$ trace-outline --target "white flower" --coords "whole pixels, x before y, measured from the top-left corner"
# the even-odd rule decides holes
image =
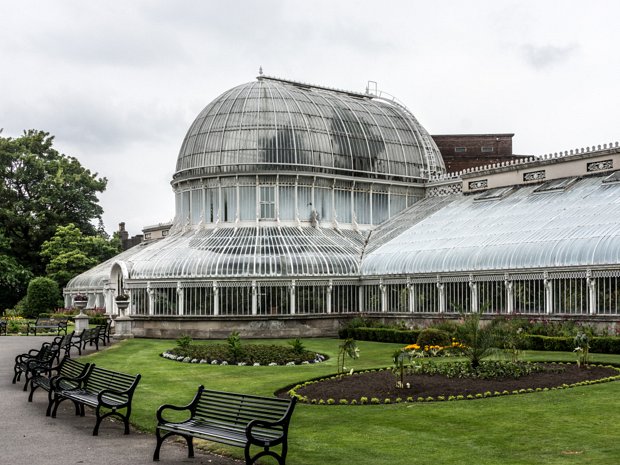
[[[310,362],[306,360],[301,362],[301,363],[305,365],[308,364],[310,364]]]
[[[278,364],[276,362],[272,362],[267,366],[277,366]]]
[[[293,361],[289,361],[291,362],[287,362],[286,365],[287,366],[294,366],[295,364],[295,362]]]
[[[203,359],[201,359],[199,363],[201,364],[205,364],[208,363],[207,360]]]
[[[175,358],[177,359],[175,360],[179,361],[183,361],[184,357],[183,356],[179,356]]]
[[[195,358],[191,360],[191,363],[198,363],[199,361],[199,360]]]
[[[238,362],[237,365],[240,366],[246,366],[246,362]]]
[[[221,365],[228,365],[228,362],[227,361],[223,361],[222,360]]]
[[[212,360],[211,363],[211,365],[217,365],[220,363],[216,360]]]
[[[185,363],[189,363],[191,362],[191,358],[189,357],[185,357],[181,360]]]

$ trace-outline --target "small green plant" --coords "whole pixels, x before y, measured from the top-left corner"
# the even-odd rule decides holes
[[[481,324],[481,313],[478,312],[465,314],[461,312],[463,323],[457,328],[457,337],[460,343],[459,349],[462,353],[468,359],[472,369],[474,370],[479,366],[482,359],[485,358],[495,351],[496,335],[492,325],[485,326]]]
[[[574,338],[575,349],[574,350],[577,356],[577,364],[580,368],[583,364],[584,367],[588,365],[589,359],[589,351],[590,347],[589,342],[589,337],[587,333],[579,331]]]
[[[346,338],[339,346],[338,363],[338,372],[342,374],[345,370],[344,362],[345,364],[345,357],[347,356],[352,359],[356,359],[359,358],[359,349],[354,339],[350,338]]]
[[[299,355],[303,354],[306,349],[300,339],[301,338],[295,338],[294,340],[288,341],[288,343],[292,348],[293,352],[298,355]]]
[[[410,352],[404,349],[399,349],[394,352],[393,356],[393,360],[394,366],[393,371],[398,378],[399,379],[396,384],[397,388],[402,388],[406,385],[404,383],[405,365],[405,361],[411,361],[412,356]]]
[[[232,362],[235,363],[240,359],[243,351],[241,343],[241,339],[238,331],[233,331],[227,338],[228,349]]]
[[[192,341],[191,337],[187,335],[182,335],[181,337],[176,340],[177,345],[180,349],[184,350],[188,349]]]

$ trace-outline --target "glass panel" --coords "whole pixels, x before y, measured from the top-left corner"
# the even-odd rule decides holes
[[[332,195],[331,189],[315,188],[315,201],[316,205],[315,207],[319,215],[320,221],[330,221],[332,218]]]
[[[344,223],[352,223],[351,191],[339,190],[334,191],[335,198],[335,202],[336,218],[339,222]]]
[[[356,218],[358,224],[370,224],[370,196],[368,192],[354,192],[354,207]]]
[[[241,220],[256,220],[256,188],[253,186],[245,186],[239,187],[240,203],[239,201],[240,208],[240,212],[239,212]]]
[[[275,219],[275,186],[260,186],[260,219]]]
[[[221,189],[222,194],[221,213],[222,221],[227,222],[232,222],[236,221],[237,211],[237,200],[236,196],[237,192],[235,187],[226,187]]]
[[[191,193],[191,218],[192,224],[198,224],[202,220],[203,214],[203,190],[192,190]]]
[[[301,186],[297,188],[298,202],[299,219],[302,221],[309,221],[310,219],[313,208],[312,193],[312,189],[309,187],[301,187]]]
[[[279,186],[279,218],[282,220],[295,220],[295,186]]]
[[[387,220],[388,216],[388,194],[373,193],[372,197],[373,203],[373,224],[378,225]]]

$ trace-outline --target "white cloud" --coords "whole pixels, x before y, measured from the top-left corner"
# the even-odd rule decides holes
[[[578,46],[574,44],[563,46],[555,46],[551,45],[537,46],[530,44],[526,44],[522,46],[522,53],[527,63],[537,69],[544,69],[555,65],[564,63],[570,59],[578,50]]]
[[[84,165],[109,179],[108,191],[101,198],[109,231],[123,220],[133,235],[144,225],[168,220],[174,215],[170,181],[185,132],[202,107],[231,87],[253,80],[261,64],[267,74],[361,92],[369,79],[380,86],[406,104],[426,128],[435,133],[482,132],[515,132],[514,146],[517,153],[543,153],[618,140],[616,111],[620,98],[617,82],[620,69],[612,21],[620,12],[620,2],[603,0],[587,4],[575,1],[526,0],[503,2],[489,0],[428,2],[387,0],[383,2],[315,0],[310,2],[217,0],[207,2],[196,0],[148,0],[92,2],[73,0],[19,2],[0,0],[0,57],[0,126],[5,128],[3,136],[15,136],[30,128],[42,129],[56,136],[56,144],[64,153],[78,157]]]

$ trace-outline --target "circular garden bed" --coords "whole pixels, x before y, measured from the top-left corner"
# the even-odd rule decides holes
[[[560,389],[620,379],[620,370],[614,367],[593,365],[585,367],[567,363],[540,363],[535,371],[517,378],[503,377],[487,379],[477,378],[453,378],[438,374],[405,374],[402,387],[396,387],[399,380],[390,368],[341,375],[305,382],[278,392],[280,397],[295,396],[302,402],[317,404],[384,404],[406,402],[452,401]]]

